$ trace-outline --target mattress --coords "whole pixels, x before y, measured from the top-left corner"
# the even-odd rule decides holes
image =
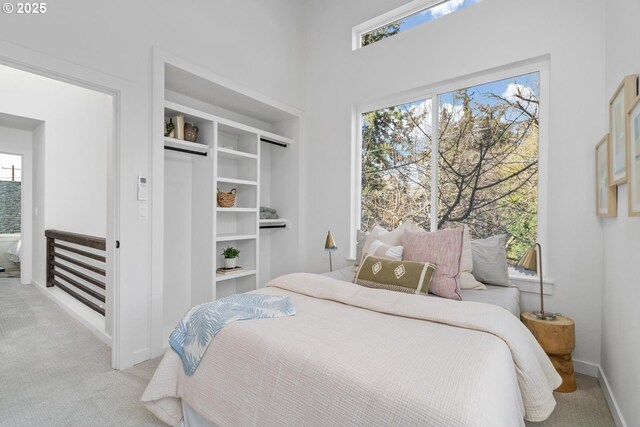
[[[520,296],[519,289],[514,285],[507,287],[486,285],[487,290],[480,290],[462,289],[461,292],[463,301],[468,301],[479,302],[496,305],[504,308],[519,318],[520,314]],[[323,275],[348,282],[352,282],[355,274],[353,266],[349,266],[332,272],[324,273]]]

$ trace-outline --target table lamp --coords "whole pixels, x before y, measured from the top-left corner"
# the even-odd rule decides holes
[[[336,251],[338,248],[336,245],[330,230],[329,230],[326,238],[325,245],[325,252],[326,250],[329,254],[330,266],[330,271],[334,271],[332,269],[332,260],[331,256],[332,252]]]
[[[556,320],[556,313],[549,313],[544,311],[543,281],[542,262],[542,251],[540,243],[535,243],[524,255],[518,262],[517,266],[529,271],[531,271],[539,275],[540,283],[540,299],[541,307],[540,311],[532,312],[532,316],[544,320]]]

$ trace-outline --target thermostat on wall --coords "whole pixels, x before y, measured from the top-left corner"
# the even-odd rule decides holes
[[[137,199],[140,201],[144,201],[148,200],[147,178],[142,176],[138,176],[138,182]]]

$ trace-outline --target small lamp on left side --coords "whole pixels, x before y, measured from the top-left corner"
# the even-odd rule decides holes
[[[329,230],[326,238],[325,245],[325,252],[326,250],[329,254],[330,266],[330,271],[334,271],[332,269],[332,252],[336,251],[338,248],[336,245],[330,230]]]

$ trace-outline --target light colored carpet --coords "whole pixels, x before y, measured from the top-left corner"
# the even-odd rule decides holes
[[[615,427],[615,423],[605,399],[602,389],[597,379],[592,377],[580,374],[576,374],[577,390],[571,393],[554,393],[557,403],[556,408],[552,414],[546,421],[537,423],[529,422],[525,424],[530,427]]]
[[[22,285],[15,279],[0,279],[0,426],[165,426],[139,403],[139,399],[159,362],[159,358],[138,365],[128,370],[120,372],[110,369],[110,349],[31,285]],[[615,426],[597,379],[577,374],[578,391],[566,394],[555,393],[558,404],[550,418],[543,423],[526,423],[528,427],[611,427]]]
[[[143,407],[139,400],[160,359],[149,361],[122,372],[112,370],[110,363],[111,349],[31,285],[20,285],[17,279],[0,279],[0,426],[166,426]]]

